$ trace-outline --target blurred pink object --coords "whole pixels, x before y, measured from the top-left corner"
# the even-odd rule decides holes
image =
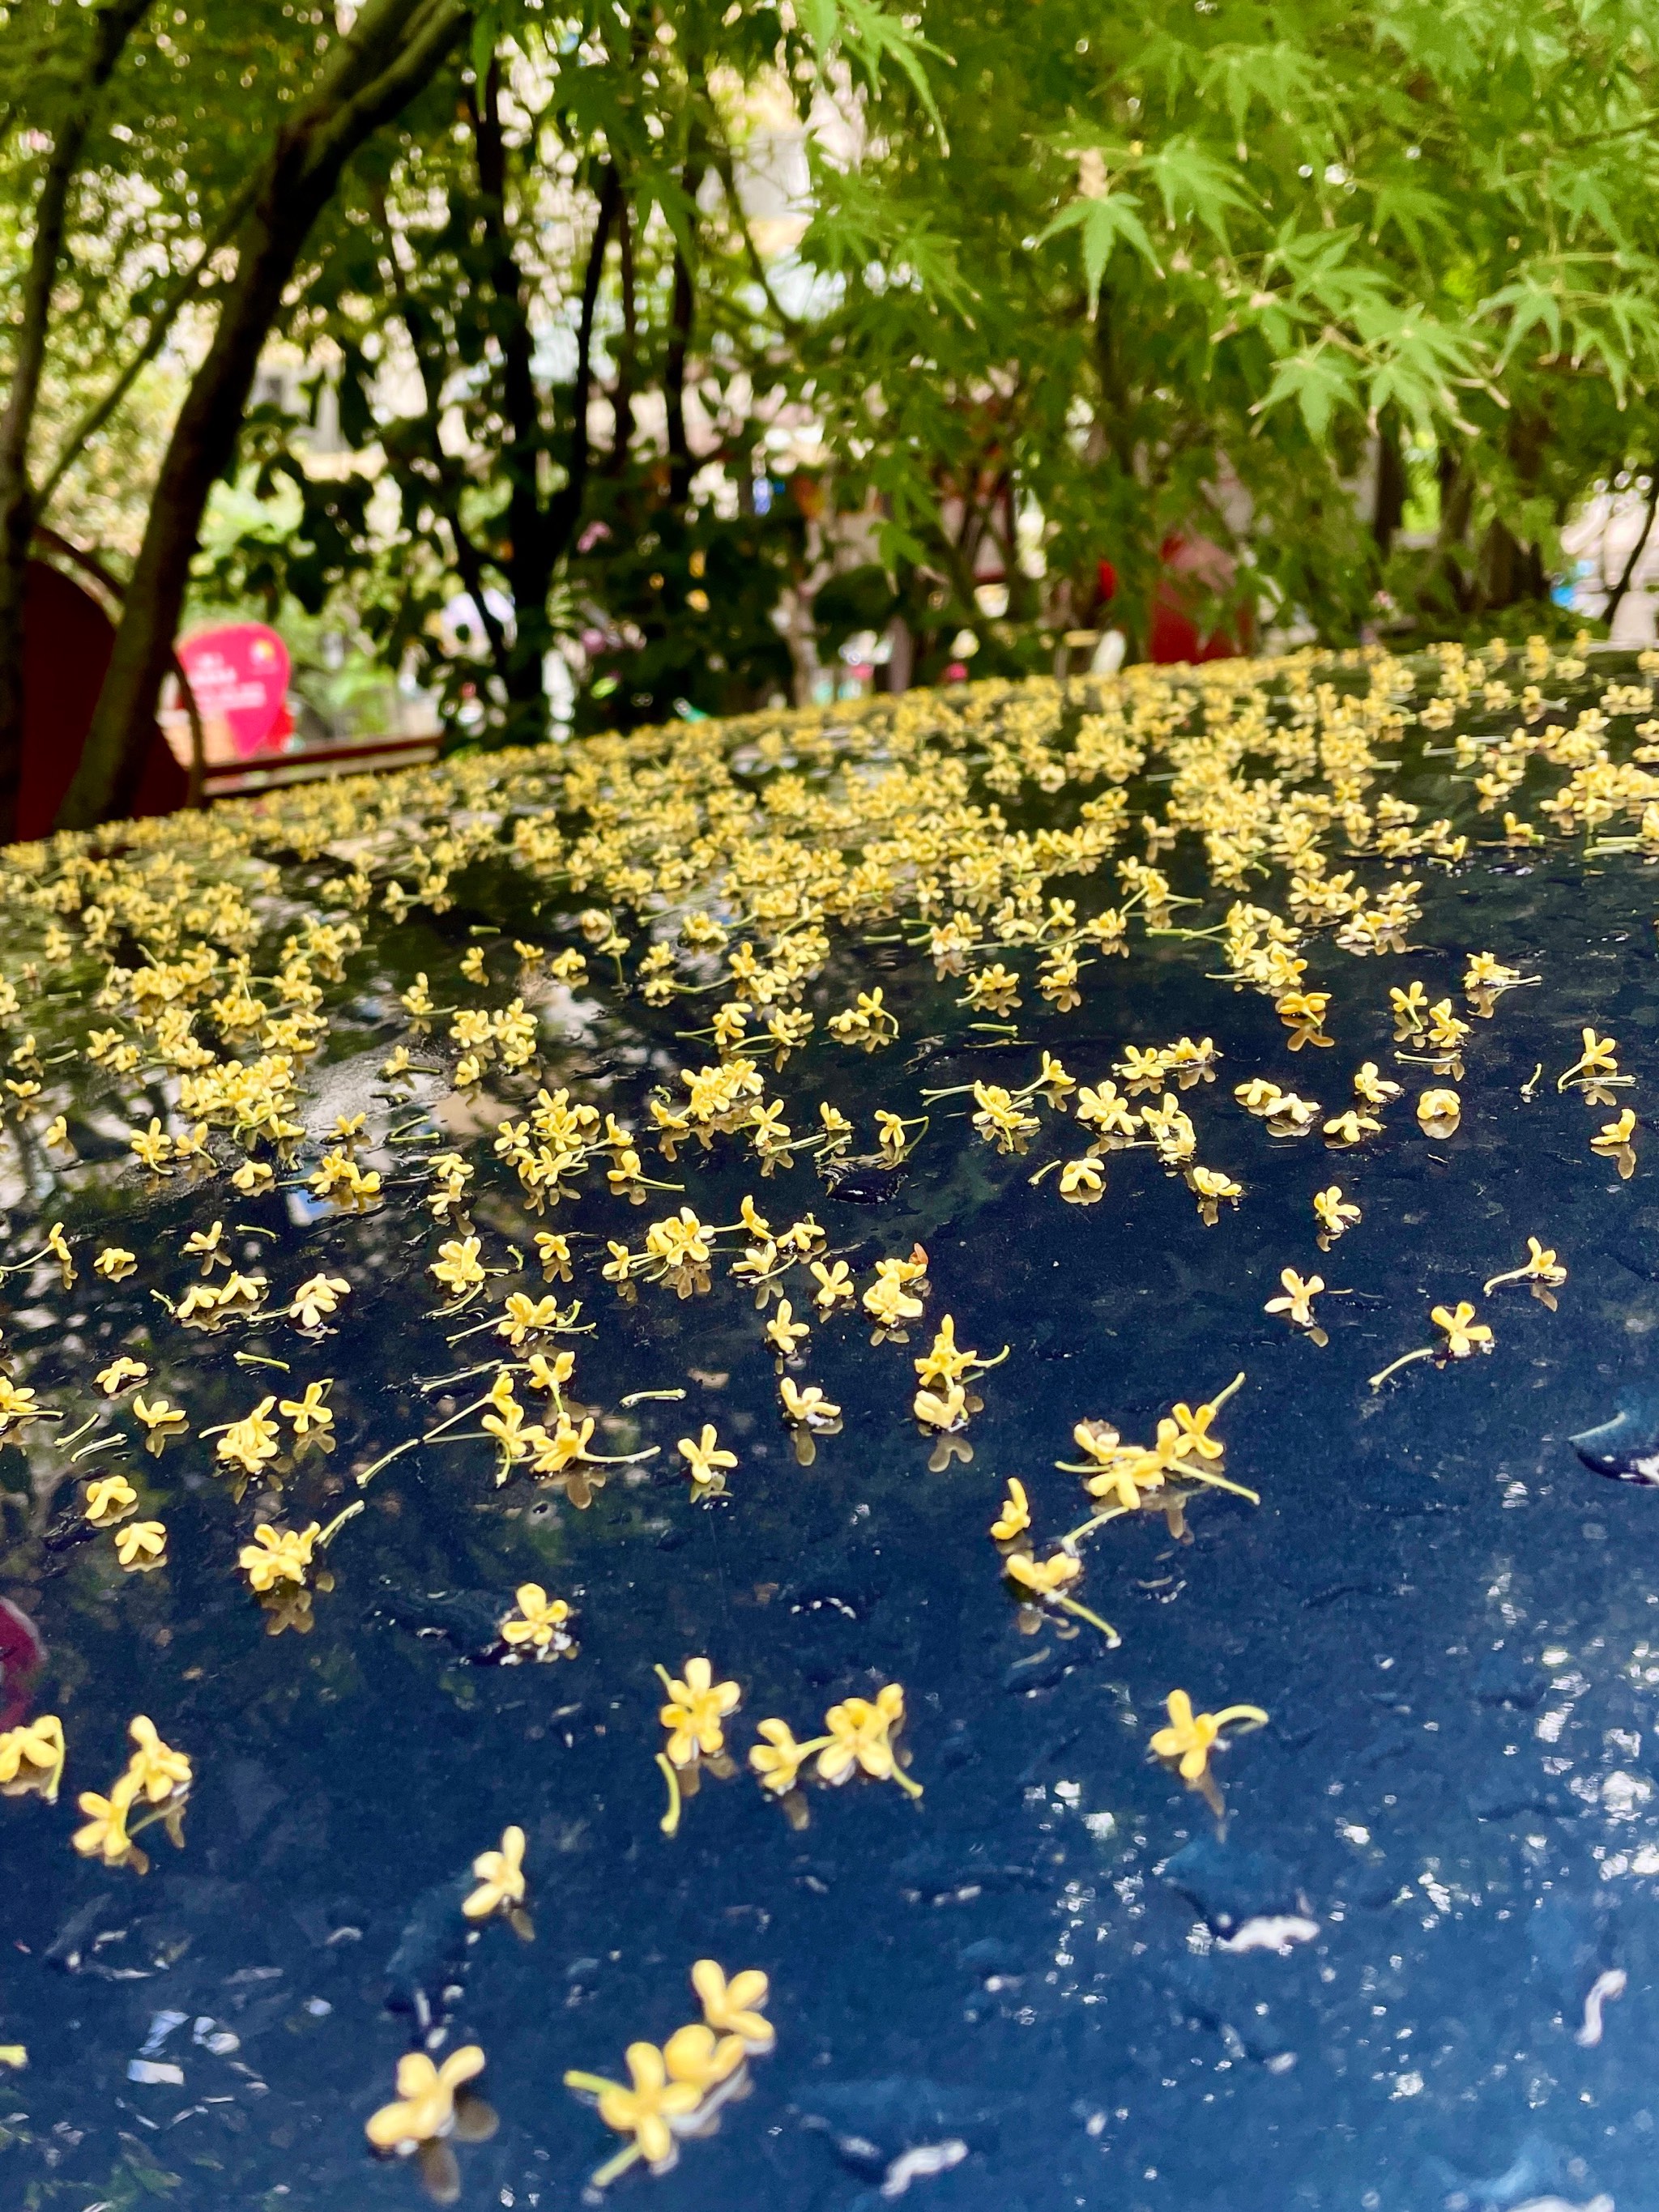
[[[281,751],[294,726],[285,702],[291,662],[281,635],[262,623],[242,623],[199,632],[180,642],[177,650],[197,700],[203,724],[204,759],[214,765]],[[188,760],[188,723],[176,709],[167,719],[167,738],[177,752],[182,722],[185,760]]]
[[[15,1725],[27,1710],[33,1680],[46,1656],[45,1646],[31,1619],[9,1600],[0,1596],[0,1729]]]

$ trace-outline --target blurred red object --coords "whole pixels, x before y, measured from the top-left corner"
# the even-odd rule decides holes
[[[1161,548],[1163,571],[1153,591],[1148,631],[1148,659],[1157,664],[1194,663],[1237,656],[1253,649],[1254,623],[1249,607],[1239,610],[1234,629],[1218,629],[1205,635],[1199,631],[1194,611],[1205,597],[1223,595],[1231,589],[1237,576],[1237,560],[1212,540],[1175,534]]]
[[[16,835],[25,840],[46,836],[77,766],[114,645],[114,625],[99,601],[62,571],[46,562],[31,560],[27,568],[23,613],[23,747]],[[187,793],[187,776],[155,730],[131,811],[137,815],[161,815],[184,806]]]
[[[12,1601],[0,1596],[0,1730],[16,1725],[27,1710],[33,1681],[46,1656],[45,1645],[32,1621]]]

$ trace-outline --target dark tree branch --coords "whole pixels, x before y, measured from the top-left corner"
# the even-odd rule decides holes
[[[22,749],[22,613],[29,545],[41,507],[29,474],[29,446],[46,357],[53,294],[63,260],[70,191],[102,94],[150,0],[105,0],[94,15],[88,63],[73,103],[56,132],[37,201],[28,266],[25,276],[10,387],[0,418],[0,843],[15,835]]]
[[[665,359],[664,379],[669,468],[668,494],[671,505],[678,508],[685,503],[695,470],[687,434],[684,409],[685,382],[695,307],[695,289],[684,248],[676,242],[669,335]],[[696,173],[688,169],[685,179],[687,196],[695,204],[697,181]]]
[[[310,231],[352,155],[421,88],[466,27],[463,0],[368,0],[331,54],[313,93],[283,123],[239,237],[237,273],[227,289],[211,344],[185,395],[162,462],[109,669],[79,766],[59,812],[58,827],[85,828],[129,805],[142,769],[160,683],[166,671],[209,491],[232,461],[258,356]]]
[[[638,326],[633,220],[626,197],[620,199],[617,212],[619,273],[623,331],[613,397],[613,429],[611,447],[605,464],[605,474],[615,478],[625,471],[635,427],[633,393],[637,368]]]
[[[585,272],[579,321],[577,370],[573,388],[571,438],[566,483],[550,505],[550,533],[561,556],[575,533],[585,501],[590,456],[588,416],[593,386],[592,355],[594,317],[606,246],[622,196],[620,171],[613,161],[606,165],[599,197],[599,210]]]
[[[1659,465],[1652,469],[1650,490],[1641,531],[1631,551],[1617,584],[1610,594],[1603,613],[1610,630],[1615,615],[1632,586],[1639,562],[1647,547],[1659,507]]]
[[[411,292],[384,196],[376,195],[376,205],[392,273],[394,303],[410,338],[426,403],[425,413],[414,427],[421,435],[434,500],[451,534],[456,568],[477,610],[496,676],[505,689],[508,677],[508,647],[504,628],[488,604],[483,557],[463,524],[455,467],[443,450],[439,433],[444,399],[444,375],[441,350],[430,334],[427,316]]]

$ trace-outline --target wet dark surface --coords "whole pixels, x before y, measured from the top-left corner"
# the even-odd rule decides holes
[[[1407,958],[1310,948],[1310,985],[1333,990],[1330,1050],[1293,1054],[1268,1001],[1209,979],[1216,947],[1167,939],[1090,970],[1083,1007],[1064,1017],[1026,994],[1017,1048],[968,1050],[955,1008],[961,986],[901,946],[884,951],[902,1044],[870,1060],[813,1047],[771,1087],[810,1122],[819,1097],[915,1114],[921,1088],[1030,1079],[1043,1045],[1092,1082],[1128,1044],[1212,1035],[1219,1069],[1186,1095],[1200,1157],[1247,1186],[1213,1229],[1149,1152],[1113,1156],[1097,1206],[1073,1208],[1035,1169],[1082,1149],[1073,1125],[1048,1113],[1025,1158],[988,1150],[944,1101],[905,1171],[828,1190],[805,1162],[764,1182],[730,1144],[645,1172],[684,1184],[638,1212],[591,1188],[578,1206],[530,1220],[485,1140],[471,1209],[492,1256],[541,1225],[637,1240],[671,1205],[734,1223],[745,1191],[780,1224],[811,1208],[861,1283],[882,1255],[928,1252],[931,1291],[909,1344],[872,1344],[862,1315],[818,1323],[797,1372],[844,1408],[842,1430],[796,1464],[753,1294],[727,1273],[731,1237],[706,1296],[642,1285],[632,1305],[599,1281],[598,1241],[578,1244],[573,1396],[615,1410],[625,1395],[684,1388],[614,1416],[605,1449],[662,1456],[616,1470],[586,1512],[518,1477],[501,1486],[485,1441],[409,1452],[374,1477],[307,1635],[268,1632],[236,1570],[252,1522],[278,1502],[252,1487],[239,1507],[195,1435],[155,1460],[131,1452],[145,1510],[169,1527],[168,1566],[124,1575],[106,1538],[52,1547],[74,1511],[49,1437],[0,1451],[11,1497],[5,1588],[46,1646],[27,1710],[61,1713],[70,1741],[63,1801],[1,1803],[0,2040],[27,2043],[23,2073],[0,2073],[0,2199],[18,2206],[305,2207],[310,2212],[422,2201],[414,2168],[366,2153],[362,2129],[410,2043],[413,1990],[478,2043],[501,2125],[459,2153],[467,2205],[567,2206],[616,2146],[560,2081],[567,2067],[616,2074],[624,2046],[692,2017],[691,1960],[765,1968],[778,2044],[709,2140],[686,2142],[675,2171],[617,2184],[617,2201],[727,2209],[752,2200],[838,2212],[891,2202],[893,2160],[946,2146],[908,2183],[920,2207],[1006,2212],[1509,2211],[1535,2200],[1652,2202],[1659,1726],[1659,1497],[1588,1468],[1571,1439],[1656,1397],[1659,1202],[1639,1132],[1627,1181],[1586,1139],[1614,1109],[1557,1093],[1586,1022],[1619,1038],[1639,1115],[1659,1005],[1651,877],[1627,859],[1587,872],[1557,852],[1428,878]],[[414,1189],[362,1219],[317,1212],[303,1198],[159,1183],[116,1158],[13,1190],[14,1255],[61,1212],[82,1268],[67,1293],[56,1267],[12,1276],[5,1335],[45,1401],[93,1409],[91,1376],[118,1348],[136,1349],[198,1430],[242,1414],[265,1389],[336,1377],[331,1457],[295,1468],[280,1518],[327,1521],[353,1475],[466,1396],[418,1386],[488,1355],[445,1321],[424,1271],[441,1236],[413,1212]],[[1175,1401],[1248,1379],[1218,1424],[1260,1508],[1218,1493],[1190,1507],[1183,1546],[1142,1515],[1103,1531],[1080,1593],[1118,1628],[1120,1647],[1053,1616],[1029,1634],[986,1534],[1007,1476],[1025,1481],[1045,1553],[1083,1514],[1072,1425],[1085,1416],[1147,1438]],[[742,1686],[727,1738],[741,1759],[769,1715],[805,1737],[827,1705],[904,1685],[916,1801],[861,1783],[812,1795],[798,1832],[748,1775],[705,1777],[672,1839],[662,1834],[656,1664],[697,1653]],[[483,870],[455,908],[384,929],[351,963],[328,1048],[306,1084],[308,1123],[367,1108],[375,1137],[450,1095],[422,1078],[412,1105],[373,1097],[391,1044],[405,1036],[395,992],[444,969],[520,895]],[[186,1339],[149,1295],[187,1286],[182,1238],[218,1214],[284,1291],[324,1268],[353,1285],[337,1333],[319,1341],[283,1322]],[[1393,1066],[1387,992],[1418,975],[1460,1006],[1465,957],[1484,948],[1541,979],[1478,1019],[1455,1135],[1423,1137],[1411,1116],[1422,1071]],[[185,1850],[157,1840],[143,1878],[85,1863],[69,1846],[77,1791],[106,1788],[136,1711],[191,1755]],[[543,1079],[641,1121],[646,1082],[698,1061],[675,1011],[548,1015]],[[1367,1058],[1408,1083],[1365,1150],[1274,1140],[1231,1097],[1258,1072],[1340,1109]],[[941,1316],[988,1356],[970,1461],[928,1473],[909,1365]],[[1218,1755],[1224,1840],[1201,1798],[1147,1755],[1170,1689],[1267,1707],[1271,1723]],[[446,1966],[453,1929],[442,1899],[509,1821],[523,1826],[534,1942],[495,1921]],[[489,1629],[532,1578],[580,1608],[572,1661],[489,1664]],[[1496,1347],[1367,1380],[1398,1354],[1433,1340],[1430,1305],[1469,1297]],[[689,1501],[674,1441],[708,1419],[740,1457],[728,1497]],[[1322,1350],[1261,1310],[1289,1265],[1328,1285]],[[1556,1310],[1485,1279],[1524,1261],[1528,1234],[1557,1249],[1571,1274]],[[1340,1180],[1364,1220],[1322,1255],[1310,1202]],[[868,972],[841,955],[808,1002],[843,1005]],[[90,1258],[113,1236],[141,1255],[119,1285],[98,1283]],[[1294,1931],[1273,1948],[1223,1948],[1269,1917]],[[362,1151],[389,1182],[407,1144]],[[289,1361],[291,1374],[237,1365],[236,1351]],[[183,2081],[130,2078],[147,2053]]]

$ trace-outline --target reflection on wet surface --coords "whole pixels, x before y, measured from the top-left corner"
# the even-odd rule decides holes
[[[1220,943],[1171,927],[1042,995],[1029,950],[997,956],[1024,978],[1017,1007],[874,923],[805,987],[821,1035],[764,1077],[799,1134],[832,1100],[857,1135],[823,1160],[655,1138],[647,1094],[710,1062],[713,994],[649,1006],[574,927],[579,897],[474,859],[440,911],[356,909],[362,947],[315,963],[331,1027],[292,1089],[292,1163],[242,1188],[175,1155],[147,1171],[126,1131],[189,1137],[180,1070],[55,1059],[98,1026],[99,962],[27,1008],[43,1090],[8,1125],[5,1339],[11,1383],[50,1410],[5,1436],[0,1724],[62,1717],[65,1780],[6,1800],[0,2083],[3,2201],[33,2208],[418,2206],[423,2189],[474,2205],[564,2206],[635,2141],[617,2196],[681,2207],[1122,2209],[1642,2207],[1653,2157],[1659,1563],[1648,1488],[1659,1453],[1659,1212],[1641,1124],[1658,1013],[1651,878],[1638,856],[1554,847],[1424,864],[1408,955],[1363,958],[1310,936],[1301,1018],[1223,979]],[[148,1875],[71,1849],[78,1796],[121,1775],[138,1714],[191,1763],[180,1847],[147,1829]],[[510,1132],[557,1087],[634,1134],[589,1164],[580,1199],[531,1207]],[[457,1090],[447,1013],[415,1029],[400,1000],[422,974],[433,1006],[530,1007],[535,1060]],[[345,858],[313,852],[257,884],[256,979],[308,913],[340,914]],[[774,2045],[727,2052],[692,1970],[763,1971]],[[661,2094],[624,2054],[675,2045],[696,2120],[666,2178],[646,2176]],[[1043,1058],[1164,1118],[1133,1143],[1042,1092]],[[458,2122],[434,2154],[373,2158],[365,2124],[429,2097]],[[607,1282],[601,1264],[684,1206],[726,1233]],[[1198,1774],[1150,1753],[1177,1688],[1222,1726]],[[1214,1403],[1225,1461],[1155,1463],[1161,1425]],[[1219,1063],[1136,1089],[1127,1047],[1212,1038]],[[878,982],[899,1041],[867,1054],[821,1030]],[[1006,1575],[1116,1504],[1051,1594]],[[1492,825],[1415,756],[1400,786],[1481,837]],[[1635,1088],[1558,1087],[1592,1024]],[[1178,924],[1208,928],[1229,902],[1174,855]],[[513,937],[586,953],[588,982],[522,969]],[[1486,949],[1536,985],[1465,990],[1469,956]],[[1461,1355],[1444,1322],[1467,1299],[1493,1337]],[[623,2127],[569,2073],[645,2100]],[[123,1569],[116,1539],[156,1523],[162,1548]],[[1115,891],[1106,875],[1062,884],[1086,915]],[[1323,1279],[1300,1326],[1283,1272]],[[881,1260],[895,1285],[890,1318],[864,1306]],[[510,1355],[520,1417],[485,1394]],[[1529,1237],[1567,1268],[1564,1283],[1528,1271]],[[1422,983],[1423,1036],[1389,996]],[[1194,1164],[1241,1187],[1206,1207]],[[1634,1137],[1590,1149],[1630,1103]],[[1383,1133],[1323,1132],[1351,1108]],[[1455,1125],[1417,1102],[1455,1089]]]

